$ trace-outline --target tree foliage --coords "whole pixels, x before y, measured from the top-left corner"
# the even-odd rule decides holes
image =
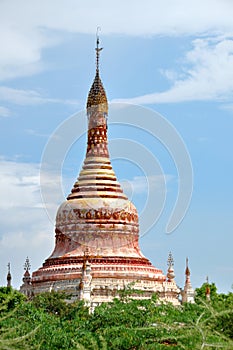
[[[225,294],[217,294],[216,290],[212,301],[207,302],[202,292],[205,286],[201,286],[196,304],[186,304],[176,308],[170,304],[161,303],[155,295],[148,300],[130,298],[132,293],[135,297],[135,291],[125,291],[119,299],[115,299],[110,303],[104,303],[94,309],[94,313],[90,314],[88,308],[81,302],[67,303],[65,294],[52,292],[38,295],[31,301],[26,301],[17,291],[0,288],[0,349],[39,349],[43,350],[78,349],[83,350],[89,349],[100,350],[114,349],[119,350],[182,349],[233,349],[233,293]]]
[[[195,299],[197,303],[201,300],[206,300],[206,294],[207,286],[210,290],[211,300],[213,301],[218,298],[217,289],[217,288],[214,282],[210,284],[204,283],[200,288],[196,288],[195,293]]]
[[[25,296],[21,293],[11,287],[0,287],[0,306],[1,306],[0,310],[2,311],[4,310],[9,311],[13,309],[18,305],[24,300],[26,300]]]

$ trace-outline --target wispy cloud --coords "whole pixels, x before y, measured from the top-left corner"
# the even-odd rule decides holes
[[[158,190],[158,192],[161,188],[161,184],[167,183],[171,181],[174,177],[171,175],[166,174],[168,175],[152,175],[145,177],[147,176],[136,176],[132,178],[134,179],[129,180],[125,180],[121,181],[121,184],[124,191],[131,199],[132,195],[133,194],[144,194],[149,190]]]
[[[52,98],[46,97],[48,96],[43,96],[40,92],[33,90],[14,89],[4,86],[0,86],[0,100],[3,101],[9,102],[18,105],[35,105],[49,103],[67,104],[70,105],[79,105],[80,103],[79,101],[75,100],[67,100]]]
[[[48,257],[53,248],[54,240],[54,223],[49,220],[42,201],[40,191],[40,164],[34,163],[19,162],[11,160],[7,160],[3,157],[0,157],[0,166],[1,170],[0,177],[0,219],[1,223],[0,232],[0,262],[1,266],[6,265],[11,260],[13,273],[13,282],[14,286],[19,287],[21,278],[19,267],[21,265],[23,274],[23,265],[25,257],[28,255],[32,258],[31,262],[34,269],[39,267],[44,259]],[[58,175],[47,173],[44,182],[47,181],[47,190],[51,192],[50,198],[51,202],[46,204],[50,207],[50,214],[53,213],[54,220],[58,205],[61,204],[55,201],[56,197],[55,192],[56,190],[54,184],[58,183]],[[0,274],[0,284],[4,283],[2,274]]]
[[[11,160],[7,160],[3,157],[0,157],[0,165],[1,169],[0,178],[0,190],[1,194],[0,201],[0,209],[15,209],[19,208],[23,209],[32,208],[44,208],[44,204],[42,201],[40,190],[41,190],[41,182],[40,171],[41,165],[37,163],[28,163]],[[54,207],[54,215],[56,208],[61,203],[53,200],[57,196],[52,196],[56,190],[56,185],[61,181],[61,174],[56,174],[53,170],[43,173],[43,185],[46,186],[48,193],[50,190],[52,202],[47,204]],[[64,182],[67,180],[64,177]]]
[[[38,137],[47,138],[51,135],[49,134],[39,133],[35,130],[31,129],[25,129],[25,133],[34,137],[34,136]]]
[[[3,117],[3,118],[8,117],[12,114],[11,113],[9,109],[5,107],[1,106],[0,107],[0,118]]]
[[[221,109],[231,112],[233,112],[233,103],[224,103],[226,104],[222,104],[220,107]]]
[[[39,164],[20,163],[13,161],[8,161],[1,157],[0,162],[1,171],[0,176],[0,190],[1,194],[0,201],[0,218],[1,222],[0,233],[0,252],[1,250],[0,261],[2,267],[10,260],[12,264],[13,276],[13,282],[14,286],[19,287],[21,278],[20,270],[23,274],[23,265],[25,257],[28,255],[32,257],[32,264],[34,268],[40,265],[43,254],[49,254],[52,248],[53,234],[53,227],[48,219],[41,202],[39,180]],[[3,284],[2,273],[0,276],[0,283]],[[22,266],[21,270],[18,267]]]
[[[209,138],[204,136],[202,136],[198,138],[197,141],[201,143],[204,143],[209,141]]]
[[[180,72],[165,72],[165,76],[172,82],[171,88],[163,92],[149,94],[133,98],[116,101],[140,104],[171,103],[178,102],[191,101],[226,100],[233,97],[233,39],[220,39],[206,38],[204,39],[197,39],[193,41],[193,49],[186,54],[183,61],[183,65]]]
[[[39,183],[39,165],[35,164],[19,163],[12,161],[8,161],[0,160],[1,167],[0,182],[1,195],[0,202],[0,209],[9,209],[19,207],[24,208],[28,208],[37,207],[40,202]]]
[[[117,1],[110,4],[108,0],[101,0],[96,3],[90,0],[84,2],[73,0],[48,1],[32,2],[25,0],[18,2],[10,0],[0,2],[0,28],[1,32],[0,43],[0,81],[17,77],[35,74],[45,69],[42,52],[46,48],[59,44],[63,39],[63,33],[89,33],[94,34],[96,29],[96,18],[101,25],[105,35],[118,34],[137,36],[168,35],[198,35],[210,32],[214,33],[233,32],[232,14],[233,10],[233,3],[229,1],[208,0],[204,1],[198,0],[191,3],[184,0],[165,0],[159,3],[152,0]]]

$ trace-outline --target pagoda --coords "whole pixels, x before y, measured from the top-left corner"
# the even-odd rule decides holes
[[[182,299],[182,303],[195,303],[195,292],[193,288],[192,287],[190,277],[191,274],[190,271],[188,264],[188,258],[186,258],[186,263],[185,276],[186,276],[184,289],[181,292]]]
[[[175,282],[171,272],[166,276],[143,255],[139,247],[139,231],[138,214],[136,208],[123,192],[120,184],[117,179],[111,164],[108,148],[107,132],[108,100],[100,77],[99,66],[99,57],[101,49],[99,45],[99,40],[97,36],[96,57],[96,74],[87,99],[87,113],[88,127],[86,157],[76,182],[66,200],[59,208],[56,215],[55,242],[54,250],[37,271],[33,272],[31,281],[34,294],[51,290],[68,292],[75,299],[85,299],[90,305],[94,306],[100,303],[110,301],[129,285],[132,285],[134,289],[143,291],[142,297],[148,298],[156,291],[162,299],[170,301],[174,304],[179,304],[178,297],[180,291]]]

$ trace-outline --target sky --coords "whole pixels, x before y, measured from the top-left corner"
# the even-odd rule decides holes
[[[85,109],[86,99],[95,74],[95,51],[96,31],[99,26],[100,45],[105,49],[101,53],[100,65],[101,77],[106,90],[110,108],[108,119],[109,127],[109,147],[113,166],[119,180],[128,196],[139,209],[141,231],[140,246],[145,256],[166,273],[168,253],[172,251],[175,263],[176,282],[182,287],[184,283],[185,260],[188,256],[193,288],[200,287],[208,274],[210,282],[215,282],[219,291],[226,293],[232,290],[233,278],[232,248],[233,244],[233,184],[233,137],[233,2],[228,0],[187,1],[183,0],[107,1],[52,0],[48,1],[2,0],[0,4],[0,170],[0,285],[6,285],[7,263],[11,262],[12,280],[13,286],[17,288],[21,285],[24,261],[29,256],[32,271],[38,269],[54,248],[54,225],[57,208],[68,194],[80,171],[85,154],[86,140],[86,124]],[[175,212],[177,220],[171,221],[171,216]]]

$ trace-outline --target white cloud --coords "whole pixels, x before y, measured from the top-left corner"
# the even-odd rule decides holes
[[[95,33],[97,25],[101,25],[104,35],[121,34],[137,36],[166,35],[197,35],[208,32],[217,33],[233,32],[233,23],[232,19],[233,3],[227,0],[208,0],[204,1],[198,0],[190,2],[183,0],[165,0],[161,2],[150,0],[119,1],[110,3],[106,0],[93,1],[67,0],[34,1],[22,0],[18,2],[11,0],[3,0],[0,4],[0,80],[38,73],[45,68],[42,58],[42,50],[57,44],[63,39],[63,33]]]
[[[204,136],[202,136],[198,138],[197,141],[201,143],[205,143],[209,141],[209,138]]]
[[[47,198],[51,199],[49,203],[45,203],[53,210],[53,216],[55,216],[57,207],[63,199],[61,198],[58,199],[56,193],[58,184],[61,183],[61,175],[56,173],[51,169],[51,171],[43,172],[43,178],[41,178],[40,169],[40,164],[34,163],[19,162],[6,160],[1,156],[0,161],[1,172],[0,175],[0,190],[1,194],[0,201],[0,210],[23,210],[39,208],[45,210],[41,195],[41,186],[45,187],[48,194]],[[64,178],[62,182],[69,181],[71,179]]]
[[[233,97],[233,40],[229,39],[220,39],[206,38],[204,39],[197,39],[193,41],[193,49],[187,53],[183,62],[183,66],[179,76],[178,72],[172,73],[168,71],[164,73],[168,79],[173,81],[171,88],[163,92],[149,94],[125,100],[116,100],[119,102],[126,102],[140,104],[147,104],[162,103],[179,102],[197,100],[201,101],[208,100],[226,100]]]
[[[210,33],[214,36],[219,35],[225,36],[233,33],[233,23],[232,19],[233,3],[227,0],[208,0],[204,2],[200,0],[191,3],[184,0],[164,0],[161,4],[151,0],[144,2],[137,0],[125,2],[121,1],[109,4],[106,0],[101,0],[94,4],[91,0],[83,2],[75,0],[45,1],[32,2],[24,0],[18,3],[12,0],[5,0],[0,3],[0,81],[35,74],[41,72],[45,67],[42,54],[44,49],[59,44],[64,38],[65,33],[95,33],[97,25],[101,25],[104,35],[121,34],[135,36],[168,35],[200,35]],[[183,74],[169,70],[162,72],[166,77],[173,84],[169,90],[161,93],[155,93],[131,99],[127,102],[144,104],[198,100],[206,100],[221,98],[233,90],[232,67],[232,40],[222,40],[214,43],[206,39],[199,39],[193,42],[193,50],[187,54]],[[4,86],[0,86],[0,100],[21,105],[30,105],[46,103],[62,103],[79,105],[77,101],[63,101],[45,96],[35,90],[14,89]],[[2,115],[7,114],[7,110],[2,110]]]
[[[164,183],[167,183],[173,179],[173,175],[151,175],[149,176],[136,176],[131,180],[124,180],[120,181],[122,187],[124,191],[128,196],[130,199],[132,196],[132,194],[143,194],[147,193],[148,190],[152,191],[154,190],[159,191]]]
[[[19,163],[8,161],[1,160],[1,164],[0,185],[1,189],[0,208],[3,209],[9,209],[17,207],[25,208],[34,207],[40,202],[39,195],[39,166],[35,164]]]
[[[10,115],[11,114],[9,109],[5,107],[1,106],[0,107],[0,119],[2,117],[6,118],[4,117],[9,117]]]
[[[66,100],[51,98],[44,96],[40,93],[38,91],[32,90],[15,89],[4,86],[0,86],[0,99],[1,101],[5,101],[18,105],[35,105],[47,103],[57,103],[73,105],[79,105],[79,101],[71,100]]]
[[[221,105],[220,108],[227,111],[232,112],[233,112],[233,104],[231,103],[228,103]]]
[[[25,129],[26,134],[33,136],[39,137],[43,137],[47,138],[51,135],[47,134],[39,133],[35,130],[31,129]]]
[[[1,101],[5,101],[16,104],[23,105],[30,105],[43,103],[47,100],[46,99],[42,98],[40,93],[36,91],[30,90],[24,90],[9,88],[4,86],[0,86],[0,99]]]
[[[54,243],[54,224],[48,217],[41,199],[40,190],[40,176],[39,172],[40,168],[40,164],[19,163],[14,161],[10,161],[0,158],[0,165],[1,169],[0,178],[0,219],[1,223],[0,232],[0,266],[6,266],[8,261],[11,261],[13,276],[13,284],[17,287],[20,285],[21,273],[23,273],[23,263],[27,255],[31,257],[32,271],[40,266],[45,258],[49,256],[52,251]],[[54,216],[59,203],[49,203]],[[4,277],[1,272],[0,277],[0,285],[4,283]],[[47,182],[51,182],[51,174],[48,174]],[[50,186],[48,190],[54,191],[54,187]],[[52,179],[56,182],[56,177]],[[54,195],[49,198],[54,199]]]

